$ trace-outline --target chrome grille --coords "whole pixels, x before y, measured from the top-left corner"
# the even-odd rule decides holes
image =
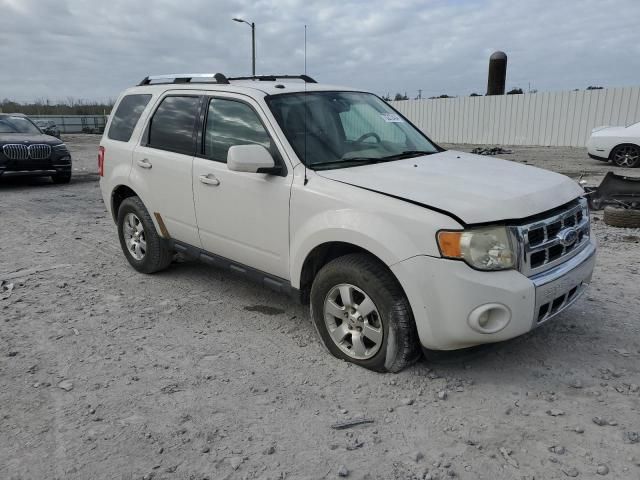
[[[590,222],[586,199],[581,199],[568,205],[563,211],[551,213],[549,217],[524,225],[514,227],[520,248],[520,269],[526,276],[531,276],[546,270],[567,260],[583,249],[589,243],[590,229]]]
[[[51,149],[50,145],[44,144],[34,144],[30,145],[18,144],[7,144],[2,147],[4,155],[11,160],[25,160],[29,159],[38,160],[48,159],[51,155]]]
[[[29,155],[31,159],[35,160],[39,160],[48,159],[51,155],[51,147],[46,144],[33,144],[29,146]]]
[[[29,157],[29,150],[27,145],[15,144],[8,144],[3,146],[3,152],[6,157],[11,160],[27,160]]]

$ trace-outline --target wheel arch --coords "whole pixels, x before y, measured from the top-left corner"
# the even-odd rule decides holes
[[[123,201],[127,198],[135,196],[140,197],[131,187],[122,184],[117,186],[112,190],[111,197],[111,211],[114,222],[116,222],[119,208]]]
[[[355,253],[361,253],[369,256],[377,261],[386,268],[393,277],[404,292],[404,290],[399,280],[383,259],[379,255],[360,245],[345,241],[326,241],[315,246],[307,253],[302,264],[298,275],[296,276],[298,288],[300,293],[300,301],[305,304],[309,302],[309,297],[313,281],[320,269],[333,260],[343,256]]]

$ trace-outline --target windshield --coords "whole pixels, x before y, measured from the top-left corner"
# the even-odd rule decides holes
[[[269,106],[297,155],[308,167],[316,169],[341,168],[435,153],[439,150],[419,131],[408,123],[387,104],[373,94],[357,92],[300,92],[302,93],[275,95],[268,99]]]
[[[5,133],[30,134],[40,134],[41,132],[28,118],[16,116],[0,116],[0,134]]]

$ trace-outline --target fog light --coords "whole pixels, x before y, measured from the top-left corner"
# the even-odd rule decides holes
[[[471,328],[477,332],[485,334],[489,334],[496,333],[505,328],[511,320],[511,311],[505,305],[494,303],[480,306],[476,308],[469,314],[468,323]]]

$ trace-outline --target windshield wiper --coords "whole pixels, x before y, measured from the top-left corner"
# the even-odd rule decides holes
[[[416,156],[429,155],[437,152],[417,150],[407,150],[400,153],[382,157],[379,160],[383,161],[396,160],[400,159],[416,157]]]
[[[353,164],[361,165],[362,164],[370,164],[377,163],[384,160],[379,158],[369,157],[355,157],[346,159],[327,162],[315,162],[308,165],[309,168],[328,167],[344,167],[353,166]]]
[[[380,157],[356,157],[328,162],[315,162],[308,165],[310,168],[319,167],[337,167],[342,168],[357,165],[373,164],[380,163],[407,158],[431,154],[436,152],[416,150],[408,150],[397,154]]]

